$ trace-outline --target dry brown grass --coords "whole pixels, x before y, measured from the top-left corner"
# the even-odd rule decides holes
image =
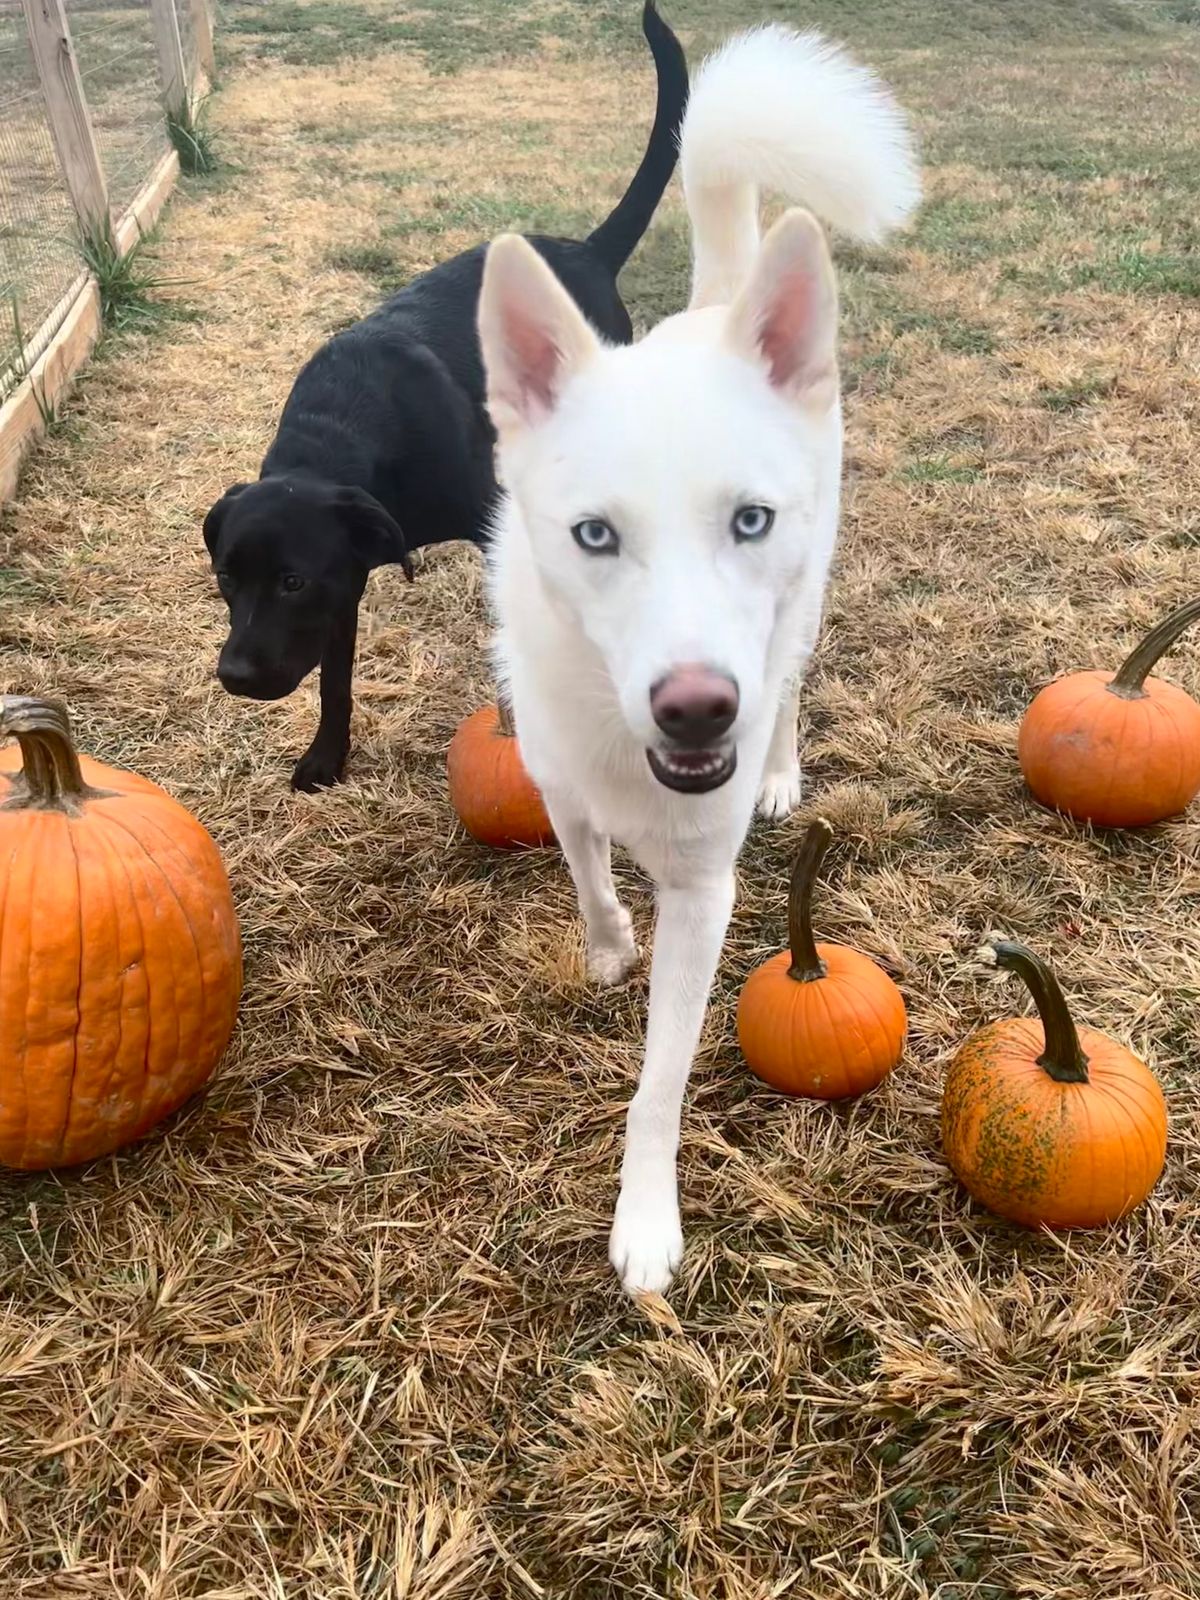
[[[1200,1211],[1195,1066],[1200,1010],[1200,833],[1195,816],[1139,837],[1093,838],[1032,806],[1013,766],[1014,722],[1032,689],[1061,668],[1115,660],[1136,629],[1196,587],[1199,316],[1194,298],[1070,276],[1072,262],[1109,261],[1130,228],[1184,250],[1197,79],[1195,45],[1152,38],[982,58],[879,49],[931,142],[931,220],[887,257],[846,255],[850,481],[843,548],[804,712],[809,796],[840,829],[820,926],[885,960],[909,998],[912,1046],[891,1083],[851,1108],[786,1103],[755,1084],[738,1060],[731,1019],[741,977],[782,938],[784,877],[803,819],[755,831],[687,1111],[681,1164],[688,1256],[669,1311],[627,1305],[603,1259],[624,1108],[638,1069],[646,981],[604,996],[584,985],[568,878],[555,856],[485,857],[458,830],[446,802],[443,756],[456,721],[488,693],[477,563],[465,552],[429,558],[416,585],[381,576],[366,605],[351,781],[318,799],[290,794],[285,780],[313,725],[312,690],[271,708],[231,702],[211,678],[223,623],[198,538],[201,512],[227,482],[254,470],[296,366],[329,328],[371,302],[372,283],[326,264],[333,251],[389,239],[407,272],[470,240],[463,195],[598,217],[632,166],[646,120],[647,77],[552,52],[437,80],[416,56],[308,70],[246,54],[213,110],[223,149],[247,170],[172,204],[162,262],[203,317],[124,338],[88,375],[65,431],[42,448],[5,523],[3,687],[64,695],[88,749],[159,778],[206,820],[226,854],[244,922],[248,980],[236,1044],[210,1094],[144,1145],[85,1171],[6,1180],[0,1373],[0,1591],[7,1600],[350,1600],[495,1596],[990,1600],[1194,1600],[1200,1592]],[[1165,1083],[1173,1127],[1165,1180],[1141,1213],[1102,1237],[1036,1238],[987,1219],[958,1192],[938,1153],[937,1100],[946,1055],[978,1020],[1019,1004],[1015,991],[976,976],[967,952],[996,925],[1028,937],[1058,962],[1081,1011],[1143,1052]],[[683,299],[681,228],[676,198],[627,285],[643,317]],[[1013,149],[1081,162],[1140,141],[1164,159],[1143,176],[1013,165]],[[643,931],[651,913],[644,883],[620,869]],[[1195,651],[1179,650],[1170,675],[1200,691]]]

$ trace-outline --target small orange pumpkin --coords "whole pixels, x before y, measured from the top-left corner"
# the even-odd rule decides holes
[[[1156,662],[1188,625],[1200,618],[1200,599],[1193,600],[1163,620],[1133,651],[1116,673],[1081,671],[1050,684],[1035,697],[1023,720],[1018,739],[1018,758],[1029,788],[1038,801],[1071,817],[1103,827],[1136,827],[1150,825],[1182,812],[1200,790],[1200,705],[1179,687],[1149,675]]]
[[[16,738],[20,753],[5,750],[0,763],[0,1164],[33,1170],[88,1161],[139,1138],[191,1097],[212,1074],[232,1034],[241,989],[242,963],[237,920],[221,857],[208,833],[184,808],[149,780],[77,756],[64,707],[49,700],[15,696],[0,699],[0,739]]]
[[[990,1024],[967,1040],[950,1064],[942,1099],[942,1143],[952,1169],[971,1194],[996,1214],[1028,1227],[1096,1228],[1115,1220],[1142,1203],[1158,1181],[1166,1158],[1167,1116],[1162,1090],[1145,1064],[1113,1039],[1090,1028],[1076,1029],[1053,971],[1026,947],[1009,940],[993,940],[980,952],[1000,967],[1018,973],[1033,996],[1041,1021],[1016,1017]]]
[[[877,1086],[899,1062],[903,1051],[908,1019],[903,999],[892,979],[865,955],[844,946],[814,942],[811,918],[812,895],[817,873],[833,835],[829,822],[819,818],[808,827],[792,873],[788,903],[789,947],[752,972],[742,990],[736,1015],[740,1049],[754,1074],[786,1094],[831,1100],[858,1096]]]
[[[458,727],[448,750],[447,763],[451,802],[468,833],[479,842],[495,848],[532,848],[554,843],[554,832],[540,793],[524,767],[508,708],[502,700],[498,706],[487,706],[467,717]]]

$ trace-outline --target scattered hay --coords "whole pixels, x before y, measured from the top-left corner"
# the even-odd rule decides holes
[[[1015,722],[1032,689],[1062,669],[1118,660],[1135,630],[1193,590],[1199,540],[1195,301],[1039,278],[1061,258],[1187,207],[1181,162],[1149,186],[1011,167],[1034,135],[1070,154],[1106,138],[1194,140],[1195,47],[1153,41],[996,61],[898,54],[890,67],[937,157],[935,196],[975,203],[890,253],[846,260],[849,487],[844,541],[804,713],[808,794],[840,831],[817,912],[821,931],[879,956],[904,986],[913,1022],[907,1060],[883,1091],[850,1108],[781,1102],[739,1065],[731,1021],[741,976],[782,940],[785,875],[804,818],[754,832],[685,1119],[681,1170],[689,1252],[670,1308],[626,1305],[603,1260],[626,1104],[639,1068],[646,977],[611,995],[586,987],[569,883],[555,855],[487,858],[456,827],[446,800],[443,757],[456,721],[489,694],[477,560],[462,551],[429,556],[414,587],[383,573],[365,604],[350,782],[316,799],[285,787],[316,716],[313,689],[264,708],[230,701],[211,677],[223,621],[198,534],[203,511],[227,483],[254,471],[298,364],[325,334],[372,302],[369,278],[328,265],[334,252],[386,238],[407,272],[476,237],[434,203],[471,195],[599,218],[637,160],[648,117],[648,73],[592,69],[554,53],[435,79],[415,56],[313,70],[246,60],[212,106],[226,173],[172,202],[160,259],[203,318],[132,330],[91,368],[62,432],[42,447],[5,522],[3,687],[64,695],[88,749],[157,777],[206,820],[226,853],[244,921],[248,983],[236,1045],[210,1094],[143,1146],[85,1171],[4,1182],[0,1557],[5,1596],[238,1600],[509,1596],[988,1600],[1178,1600],[1195,1595],[1200,1254],[1194,1061],[1200,1018],[1200,831],[1194,818],[1142,837],[1092,839],[1027,802],[1012,758]],[[945,1058],[969,1028],[1017,1002],[969,959],[982,931],[1001,925],[1055,959],[1081,1012],[1146,1055],[1167,1086],[1173,1133],[1165,1181],[1142,1213],[1100,1238],[1030,1239],[972,1210],[938,1155],[937,1098]],[[683,302],[683,236],[675,197],[625,284],[642,319]],[[617,864],[644,939],[652,910],[644,883]],[[1165,670],[1200,691],[1194,652],[1181,648]],[[937,460],[970,477],[908,470]]]

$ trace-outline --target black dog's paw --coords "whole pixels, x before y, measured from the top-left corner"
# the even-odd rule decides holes
[[[311,793],[338,783],[342,778],[348,753],[348,748],[333,756],[315,748],[309,750],[297,763],[292,776],[292,788],[302,792]]]

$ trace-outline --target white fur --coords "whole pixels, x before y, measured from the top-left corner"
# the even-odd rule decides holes
[[[816,33],[797,34],[780,25],[769,25],[735,38],[705,62],[693,83],[681,137],[681,173],[693,232],[694,266],[693,306],[727,303],[748,272],[757,254],[760,187],[807,206],[832,226],[862,241],[876,241],[905,220],[919,201],[920,188],[911,139],[899,109],[874,74]]]
[[[604,348],[549,270],[524,240],[506,236],[490,248],[480,303],[480,328],[507,499],[498,515],[491,573],[499,670],[510,694],[524,760],[541,788],[576,886],[594,978],[618,982],[637,958],[629,917],[617,900],[610,869],[610,839],[618,839],[656,881],[658,901],[645,1064],[632,1104],[609,1255],[629,1290],[665,1290],[683,1252],[675,1178],[682,1100],[733,901],[734,865],[756,804],[775,817],[797,803],[796,687],[816,636],[837,521],[842,431],[836,369],[836,289],[823,235],[807,212],[791,211],[748,251],[743,190],[760,178],[811,199],[861,233],[880,229],[911,206],[916,184],[897,116],[872,80],[819,43],[773,29],[736,39],[700,75],[682,138],[682,162],[707,281],[727,285],[733,301],[673,316],[631,348]],[[737,680],[736,772],[705,795],[675,793],[655,780],[645,751],[664,746],[650,711],[650,686],[683,663],[702,663]],[[619,556],[587,555],[571,537],[573,524],[604,517],[621,535]],[[730,519],[747,503],[772,507],[775,525],[762,542],[735,542]]]

